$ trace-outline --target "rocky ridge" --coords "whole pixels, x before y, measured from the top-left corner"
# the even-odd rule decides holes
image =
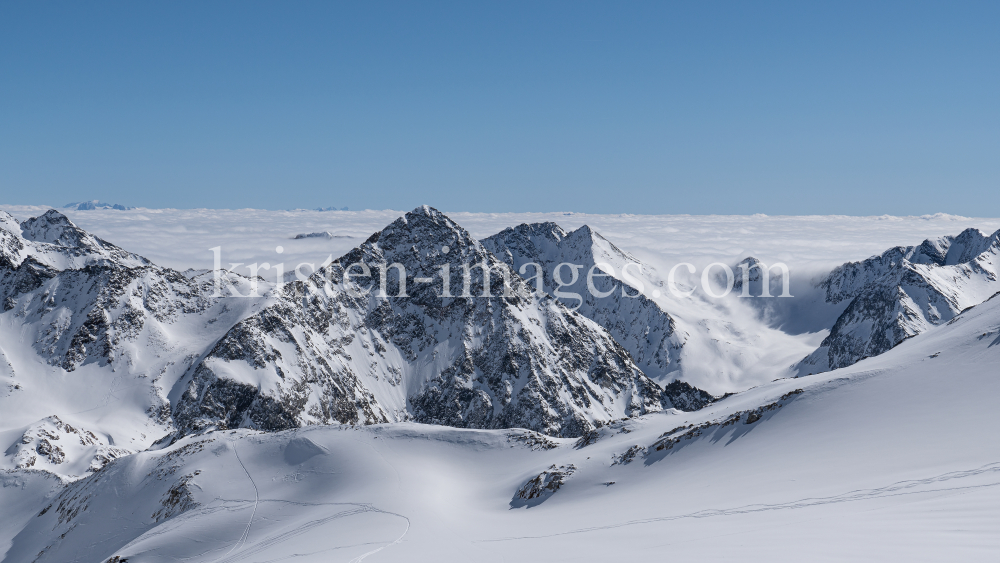
[[[820,283],[828,303],[849,303],[819,348],[797,366],[801,375],[845,367],[868,357],[883,353],[906,339],[950,320],[962,311],[983,302],[1000,290],[1000,230],[988,236],[977,229],[967,229],[958,235],[926,240],[918,246],[896,247],[863,261],[847,263],[837,268]]]
[[[283,429],[303,423],[371,423],[405,420],[472,428],[522,427],[557,436],[577,436],[602,422],[673,407],[669,399],[604,329],[543,293],[539,294],[460,226],[430,207],[411,211],[305,282],[289,283],[258,313],[235,326],[196,367],[176,410],[182,432],[244,425],[264,429]],[[357,262],[369,265],[371,275],[365,277],[356,266],[349,277],[344,270]],[[400,284],[399,271],[389,264],[400,264],[406,271],[405,283]],[[385,285],[380,278],[379,265],[385,266]]]

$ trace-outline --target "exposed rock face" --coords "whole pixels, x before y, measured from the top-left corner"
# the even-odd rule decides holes
[[[850,302],[819,349],[800,363],[799,374],[813,373],[848,366],[864,358],[883,353],[908,338],[949,320],[966,308],[979,304],[1000,290],[1000,231],[988,236],[975,229],[968,229],[957,236],[925,241],[918,246],[892,248],[882,254],[863,261],[844,264],[833,271],[822,283],[828,303]]]
[[[627,266],[635,276],[639,262],[586,225],[568,233],[556,224],[550,223],[525,224],[510,228],[483,240],[484,246],[503,261],[529,279],[538,274],[530,263],[541,264],[544,291],[559,298],[561,302],[605,328],[631,355],[641,369],[650,376],[657,377],[671,371],[683,343],[675,334],[675,321],[654,302],[640,293],[625,278]],[[555,278],[556,267],[562,263],[580,265],[575,283],[560,285]],[[564,265],[559,272],[561,281],[568,282],[574,278],[570,267]],[[595,292],[588,287],[588,275],[593,267],[594,275],[591,279]],[[571,297],[567,295],[576,293],[581,297]],[[599,262],[609,267],[598,267]]]
[[[576,436],[594,427],[594,423],[659,410],[669,405],[660,389],[635,365],[628,353],[604,329],[545,295],[537,295],[525,282],[453,221],[434,209],[423,207],[407,214],[307,281],[287,285],[259,313],[237,324],[198,365],[174,413],[183,432],[240,425],[276,430],[307,423],[370,423],[409,419],[427,423],[479,428],[523,427],[553,435]],[[344,269],[358,262],[370,266],[371,276],[363,276],[357,266],[348,277]],[[388,264],[401,264],[407,275],[401,285],[397,270]],[[483,266],[490,271],[487,296],[483,296],[485,275]],[[380,264],[386,271],[384,288],[380,276]]]
[[[108,444],[106,439],[100,438],[92,431],[72,426],[54,415],[43,418],[24,431],[19,440],[7,448],[3,455],[12,456],[15,469],[44,469],[59,473],[72,472],[72,469],[64,470],[58,466],[76,463],[80,465],[82,471],[96,471],[114,459],[134,452]]]
[[[664,386],[664,394],[675,409],[683,411],[693,411],[701,409],[710,403],[716,400],[712,395],[683,381],[676,380]]]
[[[510,505],[515,508],[537,505],[545,500],[562,487],[565,483],[575,472],[577,468],[572,464],[564,466],[558,466],[553,465],[521,486],[515,493]]]
[[[146,259],[123,250],[78,228],[62,214],[52,210],[41,216],[29,219],[19,225],[7,214],[0,218],[0,310],[13,313],[26,327],[38,330],[33,347],[45,360],[71,371],[85,361],[108,363],[125,341],[132,341],[143,328],[144,321],[151,316],[164,323],[179,310],[188,308],[199,293],[195,283],[172,271],[157,268]]]

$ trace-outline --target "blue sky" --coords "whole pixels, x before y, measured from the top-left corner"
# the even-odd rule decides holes
[[[148,207],[294,208],[323,206],[408,209],[426,203],[449,211],[571,211],[605,213],[920,214],[942,212],[978,216],[1000,215],[1000,2],[842,2],[454,2],[213,2],[7,2],[0,4],[0,204],[60,204],[88,198]]]

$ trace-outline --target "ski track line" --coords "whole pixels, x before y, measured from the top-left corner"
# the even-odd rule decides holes
[[[959,486],[925,490],[908,490],[918,486],[945,482],[956,479],[962,479],[990,473],[1000,473],[1000,462],[995,462],[971,470],[955,471],[924,479],[902,481],[881,488],[856,490],[830,497],[811,497],[780,504],[756,504],[727,509],[710,509],[679,515],[647,518],[602,526],[596,526],[543,535],[506,537],[480,540],[473,540],[474,543],[480,543],[535,539],[540,539],[614,529],[623,527],[692,518],[701,518],[803,508],[807,507],[915,494],[977,489],[989,487],[1000,486],[1000,482],[996,482],[979,485]]]
[[[263,540],[240,552],[232,555],[228,553],[216,563],[229,563],[239,561],[256,554],[276,545],[284,542],[324,524],[342,518],[377,510],[367,505],[357,505],[355,509],[342,511],[327,517],[310,521],[294,529]]]
[[[72,415],[80,414],[107,407],[110,401],[125,375],[117,375],[112,381],[106,394],[98,401],[97,406],[87,409],[70,413]],[[113,397],[117,399],[119,397]]]
[[[376,544],[380,542],[366,542],[364,543],[356,544],[323,549],[315,551],[298,553],[294,553],[276,558],[277,559],[260,560],[254,563],[279,563],[277,562],[292,560],[301,557],[306,557],[316,555],[322,553],[334,551],[367,545]]]
[[[407,526],[403,534],[396,540],[362,556],[364,557],[381,550],[402,540],[409,528],[410,522],[408,518],[402,515],[377,508],[370,504],[348,503],[307,503],[281,500],[277,499],[263,499],[258,502],[276,502],[307,506],[346,506],[355,507],[323,518],[308,521],[292,530],[267,538],[233,555],[231,550],[215,563],[231,563],[242,560],[311,530],[317,527],[342,518],[372,512],[395,516],[406,520]],[[352,546],[340,546],[332,549],[341,549]]]
[[[390,546],[400,543],[405,535],[407,534],[411,523],[408,517],[399,514],[386,511],[378,510],[380,512],[387,514],[391,514],[402,518],[406,520],[406,528],[402,534],[392,542],[373,550],[363,554],[353,560],[349,563],[359,563],[369,556],[379,552]],[[375,445],[367,442],[362,442],[359,438],[354,438],[354,440],[367,445],[382,459],[382,461],[392,469],[396,476],[397,482],[397,491],[401,491],[401,477],[398,471],[393,464],[388,461]]]
[[[386,514],[390,514],[404,518],[407,524],[406,528],[402,534],[392,542],[361,555],[350,562],[351,563],[359,563],[369,556],[379,552],[390,546],[400,543],[409,530],[410,524],[410,519],[399,514],[378,510],[378,511]]]
[[[215,563],[229,563],[239,561],[308,531],[316,527],[341,518],[369,512],[375,512],[403,518],[406,522],[406,527],[401,535],[393,541],[378,548],[368,552],[351,561],[351,563],[359,563],[365,558],[390,546],[400,543],[408,531],[411,523],[408,517],[400,514],[376,508],[370,504],[338,503],[314,503],[316,505],[339,504],[358,507],[352,510],[343,511],[325,518],[311,521],[292,530],[258,542],[249,548],[233,554],[240,545],[246,546],[249,532],[258,506],[261,501],[256,485],[239,456],[235,439],[232,443],[234,453],[241,466],[254,487],[255,495],[253,510],[251,517],[244,532],[231,549]],[[396,473],[399,482],[399,472],[373,447],[376,452]],[[265,499],[265,502],[273,502],[277,499]],[[292,503],[296,504],[314,504],[312,503]]]
[[[237,459],[254,488],[255,494],[254,504],[251,516],[243,533],[231,549],[224,557],[228,557],[241,543],[245,544],[247,538],[256,512],[259,501],[259,493],[256,485],[239,456],[236,446],[236,440],[234,439],[232,443],[234,453]]]

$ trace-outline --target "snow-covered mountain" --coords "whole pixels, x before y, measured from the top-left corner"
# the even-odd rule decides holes
[[[846,307],[818,349],[801,362],[798,368],[801,374],[814,373],[851,365],[864,358],[881,354],[903,341],[932,327],[949,321],[962,311],[982,302],[1000,290],[1000,230],[988,236],[976,229],[967,229],[958,235],[926,240],[918,246],[896,247],[863,261],[847,263],[837,268],[820,283],[827,303],[836,304],[846,303]]]
[[[11,447],[0,461],[0,467],[46,467],[65,477],[76,477],[101,466],[108,458],[144,449],[171,429],[171,406],[166,397],[174,383],[214,340],[218,339],[252,307],[253,299],[213,298],[214,285],[211,273],[191,279],[175,271],[160,267],[80,229],[55,210],[19,224],[8,215],[0,215],[0,374],[5,379],[0,401],[4,421],[0,433]],[[68,441],[82,441],[84,447],[62,448],[59,433],[79,434]],[[230,281],[245,291],[249,281],[236,275]]]
[[[613,420],[668,408],[700,408],[708,396],[696,389],[677,385],[664,390],[645,375],[622,346],[601,327],[545,295],[539,295],[460,227],[435,210],[422,207],[391,224],[341,260],[311,277],[281,287],[229,273],[223,281],[236,291],[218,293],[212,271],[181,273],[155,264],[84,231],[55,210],[19,223],[6,213],[0,215],[0,367],[0,406],[5,414],[0,436],[10,448],[0,462],[2,468],[44,468],[75,479],[100,467],[110,458],[145,449],[161,437],[236,427],[278,430],[319,423],[365,424],[405,420],[481,428],[527,427],[555,435],[577,436]],[[491,269],[490,297],[463,297],[463,264],[484,264]],[[396,269],[389,269],[387,297],[379,297],[378,264],[401,263],[406,270],[408,296],[400,297]],[[345,278],[343,265],[362,260],[377,272],[370,278]],[[456,297],[441,298],[440,268],[450,264],[449,285]],[[71,449],[52,436],[78,434],[85,443]],[[481,294],[482,269],[471,269],[472,295]],[[262,296],[247,297],[255,284]],[[504,278],[511,282],[506,296]]]
[[[376,423],[405,420],[474,428],[524,427],[554,435],[577,436],[607,422],[676,406],[604,329],[544,294],[538,294],[464,229],[433,208],[423,207],[405,215],[305,282],[295,282],[272,294],[258,313],[240,322],[204,357],[190,376],[185,391],[176,397],[176,417],[181,433],[238,426],[275,430],[320,423]],[[356,262],[368,265],[372,276],[345,276],[345,269]],[[399,270],[388,265],[399,264],[406,270],[405,296],[400,296]],[[484,266],[489,269],[489,296],[483,297]],[[449,297],[444,297],[443,271],[447,271]],[[385,288],[379,277],[379,264],[386,269]],[[685,396],[682,407],[689,408],[695,403]],[[463,265],[470,266],[470,276],[464,276]]]
[[[26,258],[41,267],[52,270],[81,269],[89,265],[97,264],[116,263],[126,267],[138,267],[151,264],[145,258],[126,251],[79,228],[58,211],[50,210],[42,216],[31,218],[19,224],[12,216],[0,209],[0,266],[17,269]]]

